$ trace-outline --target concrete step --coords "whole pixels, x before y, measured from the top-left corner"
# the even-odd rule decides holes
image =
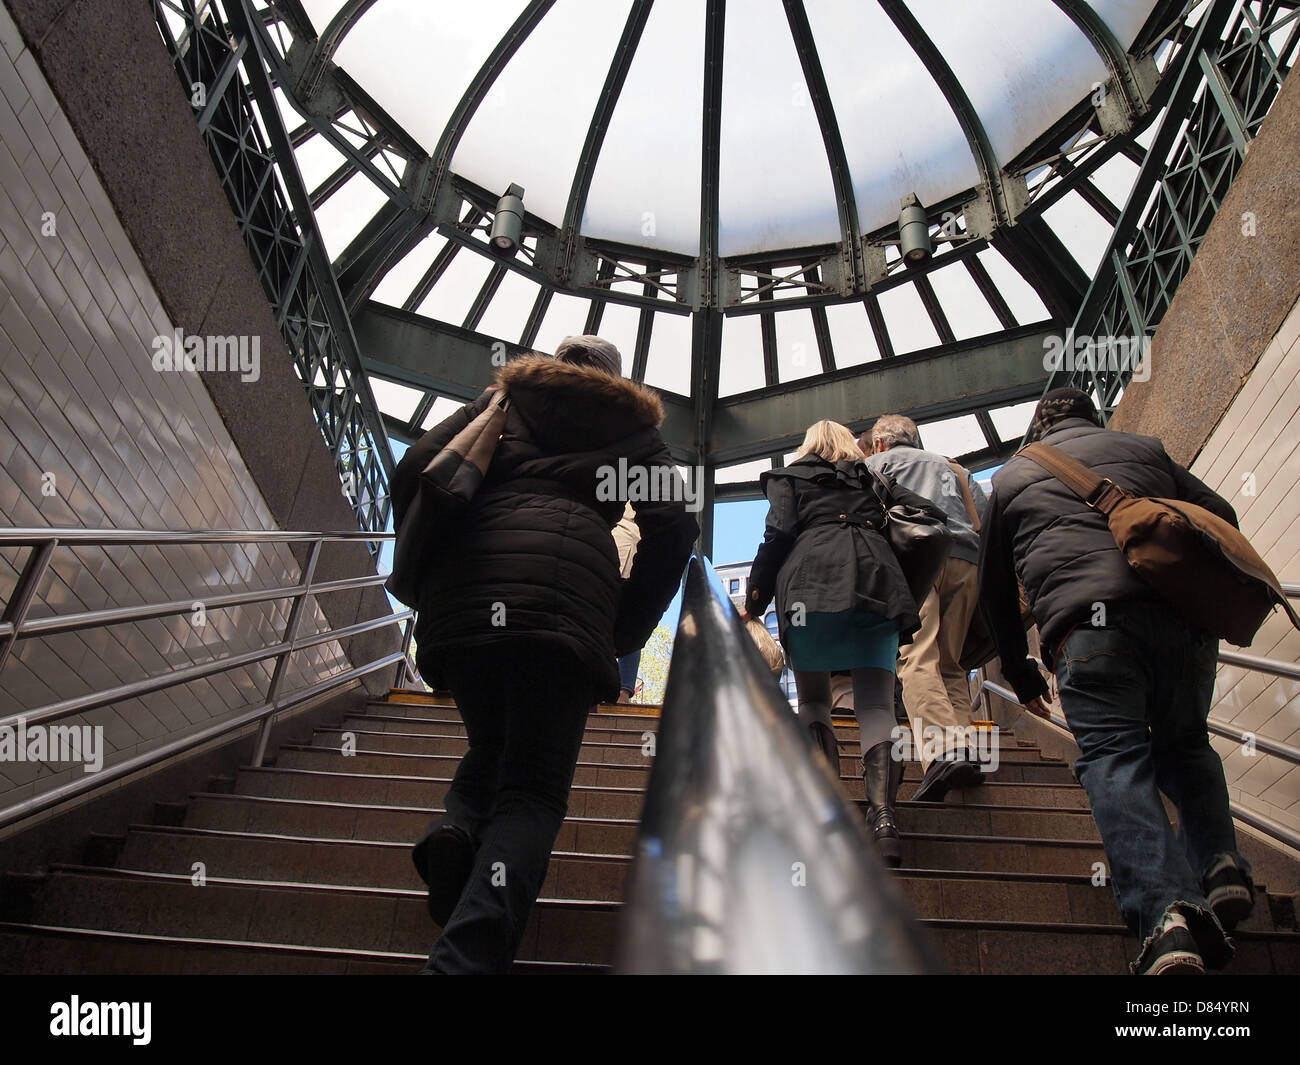
[[[185,827],[343,839],[366,839],[413,843],[423,832],[431,818],[444,812],[441,807],[375,805],[283,799],[244,795],[199,794],[192,797],[184,821]],[[569,817],[565,819],[555,845],[555,850],[632,855],[638,826],[636,820]]]
[[[189,827],[341,838],[355,838],[412,842],[423,832],[430,818],[443,812],[442,808],[417,804],[403,807],[335,802],[312,802],[237,795],[200,794],[192,797],[183,823]],[[1008,808],[993,806],[940,806],[936,804],[903,802],[898,806],[898,823],[904,831],[931,833],[947,831],[970,835],[1022,836],[1087,840],[1097,839],[1096,827],[1087,811],[1055,808]],[[637,824],[634,819],[607,820],[568,817],[555,849],[633,854]],[[865,803],[859,805],[865,818]]]
[[[0,923],[0,974],[9,975],[251,975],[413,975],[425,961],[425,952],[415,953],[358,951],[344,949],[123,933],[104,930]],[[608,967],[577,962],[560,963],[518,959],[511,970],[515,975],[588,975],[608,972]]]
[[[399,777],[387,774],[331,772],[270,767],[241,769],[232,786],[235,794],[423,808],[442,804],[451,778]],[[1007,784],[994,781],[948,794],[946,807],[970,804],[1016,807],[1048,807],[1066,809],[1087,809],[1087,797],[1081,787],[1044,784]],[[644,790],[578,785],[571,790],[567,812],[571,817],[638,819],[644,800]],[[863,796],[861,779],[844,781],[846,797]],[[918,782],[905,780],[900,790],[900,799],[909,802]]]
[[[460,759],[460,755],[399,753],[395,752],[376,753],[359,750],[351,756],[341,753],[340,748],[288,745],[280,748],[275,761],[276,767],[413,776],[451,777]],[[986,775],[989,780],[1005,783],[1050,783],[1066,785],[1075,782],[1071,770],[1065,763],[1045,760],[1037,756],[1006,755],[1002,757],[995,772]],[[651,760],[644,759],[639,763],[611,767],[602,762],[580,760],[575,770],[574,784],[589,786],[645,787]],[[863,785],[859,776],[842,770],[842,781],[849,795],[861,798]],[[909,762],[905,767],[903,781],[920,781],[923,775],[919,762]],[[604,753],[604,749],[591,751],[596,757]]]
[[[188,874],[175,876],[74,866],[52,866],[31,924],[58,927],[98,928],[117,932],[381,952],[396,951],[420,963],[439,933],[428,915],[423,891],[397,892],[274,883],[265,877],[243,884],[209,876],[205,887],[194,887]],[[537,902],[518,956],[526,960],[607,963],[612,956],[619,902],[578,902],[541,896]]]
[[[453,735],[443,732],[411,732],[402,730],[403,718],[388,723],[389,729],[378,730],[366,718],[354,717],[346,720],[342,727],[316,729],[310,742],[297,742],[293,746],[342,750],[346,739],[351,750],[359,752],[426,754],[461,757],[468,748],[468,740],[462,735]],[[638,733],[618,730],[587,730],[579,760],[607,764],[646,764],[653,760],[655,748],[653,732]],[[1063,764],[1056,760],[1045,760],[1037,747],[1030,745],[1013,745],[1002,741],[999,750],[1000,756],[1020,763],[1042,761],[1055,765]],[[857,741],[840,743],[841,772],[847,775],[859,775],[861,771]],[[431,729],[440,727],[439,723],[430,723]]]
[[[285,883],[347,885],[362,888],[390,888],[424,892],[424,886],[412,863],[410,841],[357,840],[156,826],[133,826],[115,867],[191,877],[201,864],[205,878],[267,879]],[[556,852],[552,857],[542,894],[554,898],[603,900],[620,899],[630,857],[592,853]]]
[[[436,935],[418,893],[373,892],[268,883],[245,884],[213,882],[196,889],[184,875],[174,878],[61,867],[54,869],[42,894],[43,907],[33,924],[75,928],[80,921],[120,932],[340,949],[402,955],[416,964]],[[1122,973],[1137,950],[1137,941],[1113,924],[1068,923],[1048,921],[995,921],[977,918],[930,918],[923,920],[952,970],[959,973],[1024,973],[1040,975],[1063,973]],[[612,958],[619,904],[615,903],[571,903],[540,899],[519,957],[557,962]],[[1300,934],[1244,931],[1235,936],[1239,953],[1229,971],[1235,974],[1300,972]],[[202,906],[193,905],[196,891],[205,892]]]

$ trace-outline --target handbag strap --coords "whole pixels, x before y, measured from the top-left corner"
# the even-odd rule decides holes
[[[966,511],[974,529],[978,535],[981,531],[981,524],[966,475],[966,471],[957,463],[949,458],[949,463],[952,468],[960,486]]]
[[[1016,454],[1026,457],[1054,476],[1084,501],[1086,505],[1106,515],[1129,493],[1108,478],[1101,478],[1087,467],[1053,446],[1038,441],[1023,448]]]

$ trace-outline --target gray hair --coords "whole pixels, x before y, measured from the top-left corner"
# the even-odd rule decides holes
[[[880,444],[887,448],[902,445],[917,448],[921,447],[920,435],[916,423],[904,415],[890,414],[878,418],[871,429],[872,444]]]

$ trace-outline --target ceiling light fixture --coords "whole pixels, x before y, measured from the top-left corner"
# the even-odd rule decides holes
[[[910,264],[917,264],[930,258],[932,250],[928,221],[924,207],[920,203],[915,193],[910,193],[902,199],[899,220],[900,250],[903,258]]]
[[[524,208],[522,200],[524,188],[512,182],[504,195],[498,201],[489,236],[490,243],[494,251],[503,254],[512,254],[517,250],[522,234]]]

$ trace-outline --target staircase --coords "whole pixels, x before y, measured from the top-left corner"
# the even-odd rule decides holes
[[[92,837],[82,865],[55,864],[40,874],[9,876],[0,895],[0,973],[414,973],[436,935],[408,849],[442,800],[467,739],[457,713],[447,697],[396,691],[334,728],[317,729],[310,742],[281,747],[273,766],[241,769],[235,778],[216,779],[184,804],[158,804],[153,825],[132,825],[123,837]],[[896,873],[915,912],[933,932],[954,973],[1124,973],[1138,945],[1121,925],[1110,886],[1094,886],[1092,874],[1106,862],[1083,792],[1067,766],[1003,730],[1000,768],[981,786],[950,794],[947,805],[912,803],[920,766],[908,764],[900,797],[904,867]],[[652,708],[605,706],[590,717],[566,819],[515,970],[522,973],[601,971],[609,964],[649,766],[642,746],[659,721]],[[1261,895],[1251,920],[1237,931],[1236,973],[1300,973],[1300,934],[1296,931],[1295,896]],[[838,725],[844,793],[862,804],[856,724]]]

